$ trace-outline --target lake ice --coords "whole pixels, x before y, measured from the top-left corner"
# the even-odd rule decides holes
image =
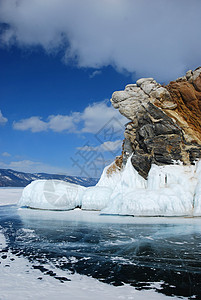
[[[3,294],[3,299],[22,299],[22,293],[31,299],[37,296],[46,299],[55,299],[59,294],[62,299],[89,299],[93,299],[95,292],[98,300],[104,297],[108,299],[154,299],[168,299],[171,294],[175,299],[179,296],[200,296],[201,268],[200,250],[201,246],[201,218],[153,218],[143,218],[127,216],[117,216],[101,215],[96,211],[85,211],[78,209],[67,211],[54,211],[19,209],[14,205],[0,206],[0,231],[5,238],[0,255],[1,261],[1,274],[0,278],[1,284],[0,298]]]

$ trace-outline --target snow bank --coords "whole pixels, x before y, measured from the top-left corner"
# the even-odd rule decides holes
[[[73,184],[52,180],[47,181],[43,180],[34,181],[24,189],[22,197],[19,202],[19,206],[24,206],[43,209],[65,210],[69,210],[79,206],[87,210],[99,210],[105,214],[133,215],[136,216],[201,216],[201,161],[194,165],[189,166],[179,165],[170,165],[162,166],[152,165],[147,181],[141,177],[133,167],[131,162],[131,158],[129,158],[126,165],[122,171],[117,171],[111,175],[106,174],[109,166],[105,168],[99,181],[95,187],[86,188]]]
[[[152,165],[147,181],[142,178],[132,166],[130,158],[125,168],[122,173],[120,181],[115,186],[108,206],[103,211],[104,213],[113,214],[122,214],[140,216],[174,216],[193,215],[193,203],[194,193],[197,182],[196,170],[195,166],[188,166],[174,165],[162,166]]]
[[[105,208],[108,204],[110,197],[111,193],[112,195],[112,190],[110,187],[106,186],[94,186],[96,187],[91,187],[87,188],[83,194],[83,197],[81,202],[82,204],[82,209],[91,210],[101,210]]]
[[[22,207],[27,207],[39,209],[62,210],[70,210],[81,205],[81,201],[83,193],[86,188],[78,185],[62,181],[56,180],[36,180],[24,188],[21,199],[17,204]]]

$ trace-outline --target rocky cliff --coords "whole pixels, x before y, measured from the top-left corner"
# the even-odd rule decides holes
[[[141,78],[134,84],[130,84],[126,86],[124,91],[117,91],[113,93],[111,101],[114,108],[119,109],[119,112],[130,120],[126,125],[124,136],[125,136],[122,147],[122,155],[116,158],[114,165],[108,171],[108,173],[113,171],[117,166],[120,170],[127,161],[128,157],[133,154],[131,160],[132,164],[139,174],[146,179],[152,164],[161,165],[179,164],[190,165],[195,163],[201,156],[201,66],[194,71],[190,70],[183,76],[165,86],[158,83],[152,78]]]

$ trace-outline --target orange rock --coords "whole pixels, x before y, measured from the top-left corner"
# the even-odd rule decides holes
[[[186,81],[177,82],[173,81],[169,83],[166,87],[170,93],[173,101],[177,103],[177,107],[175,110],[176,113],[188,123],[189,128],[193,130],[195,134],[199,139],[201,144],[201,91],[198,91],[199,84],[201,88],[201,78],[199,75],[196,80],[191,83],[190,83]],[[189,135],[192,135],[186,127],[182,129]],[[197,91],[195,88],[195,83],[197,86]],[[172,115],[170,111],[171,116],[172,118]]]
[[[201,92],[201,74],[194,80],[193,84],[195,88],[198,92]]]

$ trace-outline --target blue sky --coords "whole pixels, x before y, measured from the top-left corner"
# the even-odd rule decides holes
[[[97,165],[97,170],[84,172],[81,168],[86,161],[76,152],[86,144],[90,147],[99,146],[110,139],[97,140],[96,134],[104,125],[114,117],[123,120],[117,111],[111,108],[109,98],[114,90],[122,89],[132,79],[128,74],[124,75],[115,71],[112,67],[106,67],[100,70],[96,70],[89,68],[80,69],[63,64],[60,55],[48,55],[40,48],[30,50],[22,50],[13,46],[8,49],[0,49],[1,78],[0,93],[2,115],[7,119],[0,127],[0,140],[1,152],[0,167],[33,172],[55,172],[82,175],[99,176],[104,164]],[[114,159],[114,154],[120,154],[121,143],[116,142],[114,151],[110,152],[105,149],[90,149],[97,154],[101,152],[104,157],[106,164]],[[59,118],[60,122],[49,127],[47,122],[50,115]],[[115,142],[123,138],[123,125],[118,139],[113,135],[111,140]],[[67,122],[61,117],[75,119],[78,112],[78,122],[74,123],[71,119]],[[94,119],[87,115],[87,110],[93,109]],[[72,159],[79,159],[80,163],[75,166]],[[103,114],[108,113],[107,117],[97,115],[99,112]],[[83,149],[83,154],[90,151]],[[93,123],[87,125],[87,121]],[[23,122],[27,120],[30,124]],[[32,123],[29,121],[34,118]]]
[[[201,64],[201,2],[197,0],[190,1],[180,0],[176,1],[170,0],[132,0],[84,0],[34,0],[30,2],[23,0],[0,0],[0,164],[0,168],[11,168],[19,171],[61,173],[85,176],[99,176],[105,164],[110,163],[121,151],[121,141],[123,137],[123,125],[126,121],[110,104],[109,99],[114,91],[124,89],[125,85],[134,82],[140,77],[153,77],[160,82],[167,82],[182,75],[189,69],[193,69]]]

